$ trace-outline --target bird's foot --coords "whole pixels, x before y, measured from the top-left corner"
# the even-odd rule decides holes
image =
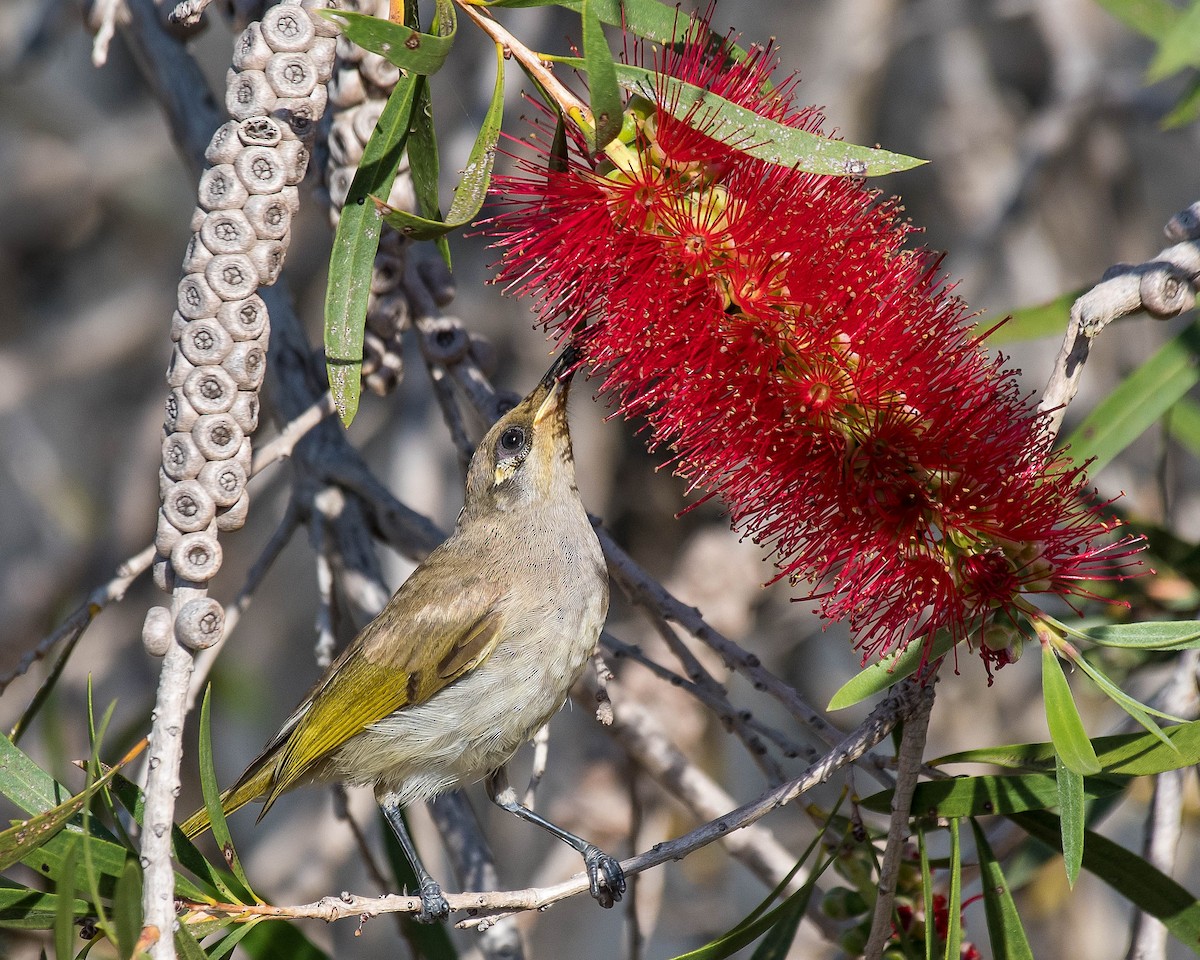
[[[598,848],[589,844],[584,851],[584,860],[590,883],[590,894],[603,908],[610,908],[621,899],[626,889],[625,876],[618,860],[606,854]]]
[[[431,924],[440,922],[446,918],[450,911],[449,905],[443,894],[439,884],[430,877],[426,877],[420,881],[419,895],[422,905],[421,910],[414,915],[416,921],[423,924]]]

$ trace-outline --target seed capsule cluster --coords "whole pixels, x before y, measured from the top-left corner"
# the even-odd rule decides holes
[[[334,71],[329,83],[329,100],[331,111],[324,171],[332,221],[336,224],[363,152],[390,93],[399,78],[399,70],[382,57],[339,37]],[[408,299],[404,283],[408,240],[389,227],[384,227],[375,264],[367,315],[362,372],[364,385],[377,395],[385,395],[397,385],[402,376],[401,334],[410,324]],[[404,155],[387,202],[396,209],[415,212],[417,207],[406,155]],[[344,8],[387,18],[388,0],[346,0]]]
[[[202,585],[216,574],[223,558],[217,532],[241,528],[248,512],[247,482],[251,467],[251,435],[259,423],[259,391],[266,371],[269,317],[257,288],[274,283],[281,271],[309,157],[308,145],[327,104],[327,85],[333,69],[337,29],[309,8],[325,5],[321,0],[286,0],[273,6],[239,35],[227,81],[226,105],[232,118],[215,133],[205,154],[208,165],[199,182],[198,199],[171,326],[174,348],[167,376],[170,391],[166,402],[160,483],[161,504],[156,535],[155,581],[163,590],[173,590],[177,582]],[[164,607],[150,610],[143,632],[147,651],[162,655],[172,626],[180,642],[198,650],[219,639],[223,615],[218,602],[202,597],[186,603],[172,622]]]

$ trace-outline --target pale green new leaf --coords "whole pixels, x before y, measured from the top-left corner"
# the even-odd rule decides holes
[[[1052,741],[1058,755],[1069,769],[1081,775],[1088,775],[1100,772],[1100,765],[1074,702],[1068,683],[1055,654],[1048,644],[1042,647],[1042,670],[1044,707]]]

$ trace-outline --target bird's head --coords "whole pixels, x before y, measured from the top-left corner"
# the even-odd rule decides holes
[[[531,393],[493,425],[474,453],[468,474],[466,502],[467,511],[484,506],[506,510],[525,504],[544,500],[560,492],[576,495],[573,459],[567,416],[569,385],[580,353],[569,345],[556,360]]]

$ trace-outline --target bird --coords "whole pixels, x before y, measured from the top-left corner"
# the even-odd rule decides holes
[[[563,706],[570,690],[594,654],[608,608],[608,573],[601,547],[577,490],[567,412],[570,381],[581,358],[576,347],[568,344],[530,394],[492,425],[474,452],[467,473],[464,503],[452,534],[413,571],[382,610],[341,653],[238,780],[219,797],[226,814],[254,800],[263,800],[260,821],[281,794],[305,782],[337,781],[371,788],[418,879],[421,908],[415,919],[429,924],[445,919],[450,909],[440,886],[422,864],[400,814],[404,807],[482,779],[493,803],[565,841],[583,856],[593,898],[608,908],[624,894],[625,879],[618,859],[522,805],[507,780],[504,763]],[[181,825],[186,836],[195,837],[211,825],[203,809]]]

